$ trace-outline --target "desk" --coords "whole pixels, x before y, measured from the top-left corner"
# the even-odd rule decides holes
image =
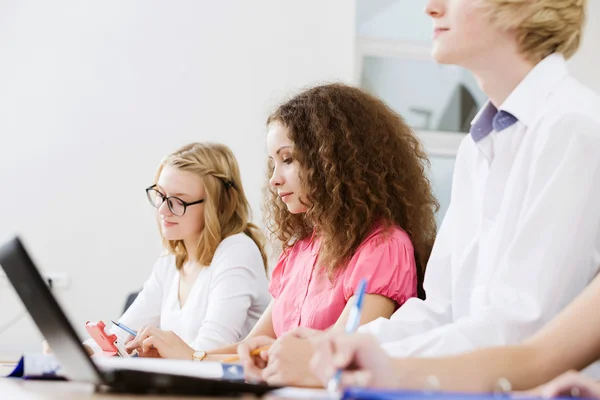
[[[11,354],[0,353],[0,400],[55,400],[102,399],[106,400],[113,399],[125,400],[134,399],[167,400],[192,399],[196,398],[207,399],[214,399],[205,397],[179,396],[135,395],[100,393],[95,393],[93,384],[59,381],[25,380],[14,378],[3,378],[7,375],[14,369],[14,365],[7,364],[19,359],[19,357]],[[228,400],[221,396],[220,400]],[[251,396],[246,399],[256,399]],[[245,399],[243,397],[237,399]]]
[[[233,398],[216,397],[170,396],[144,395],[110,394],[108,393],[98,393],[94,392],[94,387],[90,384],[60,381],[24,380],[16,378],[3,378],[13,370],[13,367],[5,366],[0,365],[0,400],[61,400],[100,399],[107,400],[114,399],[125,400],[134,399],[165,400],[214,399],[225,400]],[[277,396],[267,395],[266,400],[283,400],[283,398]],[[235,399],[240,400],[257,399],[254,396],[236,397]]]
[[[256,400],[256,397],[250,395],[236,398],[214,397],[174,396],[138,395],[99,393],[94,392],[94,387],[90,384],[60,381],[23,380],[15,378],[0,378],[0,400],[63,400],[96,399],[108,400],[112,399],[125,400],[135,400],[145,399],[152,400],[187,400],[191,399],[220,400]],[[287,398],[272,395],[268,395],[263,399],[268,400],[284,400]]]
[[[112,399],[127,400],[131,399],[168,400],[174,400],[193,399],[197,397],[184,396],[166,396],[134,395],[95,393],[93,389],[93,385],[89,384],[59,381],[27,381],[18,379],[6,378],[0,378],[0,399],[5,400],[68,400],[91,399],[102,399],[107,400]],[[200,399],[213,399],[226,400],[226,398],[216,398],[198,397]],[[244,399],[253,399],[253,397],[247,397]]]

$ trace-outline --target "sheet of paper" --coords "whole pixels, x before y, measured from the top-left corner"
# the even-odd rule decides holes
[[[238,365],[223,364],[216,362],[201,362],[189,360],[183,360],[161,359],[136,357],[132,358],[122,358],[118,357],[102,358],[92,358],[101,370],[120,369],[127,369],[157,373],[166,373],[194,377],[218,379],[224,378],[229,379],[243,378],[243,368]]]
[[[47,378],[51,379],[62,376],[63,372],[56,357],[53,355],[48,355],[40,353],[26,353],[21,358],[17,364],[7,365],[1,368],[2,376],[38,378]]]
[[[48,355],[36,353],[28,353],[24,355],[24,377],[49,376],[62,376],[63,372],[57,359],[54,355]]]

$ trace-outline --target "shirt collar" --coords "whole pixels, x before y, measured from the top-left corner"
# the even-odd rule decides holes
[[[470,134],[474,141],[477,142],[483,139],[493,131],[499,132],[515,124],[518,120],[515,116],[508,112],[503,110],[498,110],[492,103],[488,101],[475,118],[470,130]]]
[[[548,96],[552,93],[556,86],[568,73],[566,62],[562,55],[556,53],[547,57],[535,66],[530,72],[517,86],[500,107],[500,109],[511,113],[527,126],[531,126],[535,120],[541,106],[543,106]]]
[[[471,135],[475,141],[480,140],[494,130],[499,131],[513,124],[518,120],[526,126],[531,126],[544,103],[555,87],[568,73],[565,58],[560,54],[555,53],[547,57],[535,66],[517,86],[498,109],[489,100],[472,121]]]

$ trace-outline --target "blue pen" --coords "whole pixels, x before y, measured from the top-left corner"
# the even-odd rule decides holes
[[[112,320],[110,321],[116,326],[120,328],[126,332],[130,334],[134,337],[137,336],[137,332],[120,323],[119,323]]]
[[[348,334],[354,333],[358,329],[360,322],[364,295],[366,290],[367,280],[363,278],[360,282],[356,290],[357,296],[356,302],[352,308],[346,324],[345,331]],[[333,377],[329,381],[327,387],[328,392],[333,395],[338,393],[342,372],[340,368]]]

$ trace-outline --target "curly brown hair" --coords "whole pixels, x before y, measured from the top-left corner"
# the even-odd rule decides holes
[[[284,251],[297,241],[309,237],[315,232],[321,239],[319,259],[331,279],[337,270],[344,268],[357,249],[377,223],[383,223],[386,228],[397,225],[409,235],[415,252],[419,297],[424,298],[422,283],[426,266],[436,234],[435,212],[440,207],[433,194],[425,169],[429,163],[423,148],[411,129],[400,116],[379,99],[357,88],[337,83],[318,86],[302,92],[280,106],[267,120],[267,125],[277,121],[286,127],[294,144],[293,155],[300,167],[300,179],[306,191],[307,211],[302,214],[291,214],[273,188],[267,186],[265,213],[267,228],[282,243]],[[270,161],[268,178],[273,171]]]

